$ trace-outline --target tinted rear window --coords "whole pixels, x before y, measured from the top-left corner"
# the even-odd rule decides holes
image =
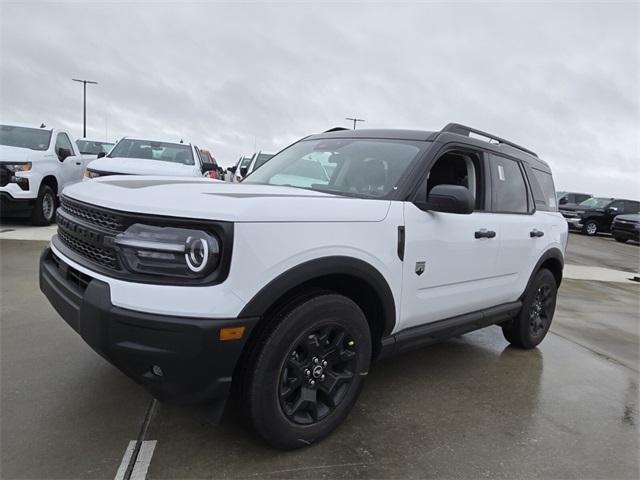
[[[537,208],[543,210],[541,203],[543,202],[545,207],[550,210],[557,211],[556,195],[552,175],[536,168],[532,168],[534,178],[541,188],[543,197],[541,199],[535,198]],[[534,197],[536,196],[534,188]]]

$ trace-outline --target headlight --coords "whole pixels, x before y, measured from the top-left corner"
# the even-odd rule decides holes
[[[84,176],[91,179],[93,178],[100,177],[101,175],[101,174],[95,171],[89,169],[85,169]]]
[[[215,236],[205,231],[172,227],[159,227],[141,224],[134,224],[125,231],[115,237],[114,242],[130,270],[145,274],[187,278],[201,278],[212,272],[218,265],[220,258],[220,244]]]
[[[19,163],[11,164],[2,164],[3,168],[4,167],[11,172],[14,173],[22,171],[30,171],[32,166],[32,162],[17,162]]]

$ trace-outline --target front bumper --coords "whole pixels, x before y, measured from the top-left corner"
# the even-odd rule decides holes
[[[633,230],[625,228],[624,229],[617,227],[615,224],[612,228],[612,236],[623,239],[630,240],[640,241],[640,231],[633,229]]]
[[[4,216],[23,215],[29,215],[34,207],[36,198],[17,198],[6,191],[0,191],[0,214]]]
[[[228,395],[235,367],[248,337],[259,318],[225,319],[210,319],[161,315],[134,311],[115,306],[111,302],[109,284],[85,274],[66,264],[47,247],[40,258],[40,288],[63,319],[98,353],[131,378],[149,390],[153,396],[161,400],[181,404],[199,403],[224,398]],[[220,328],[245,326],[245,332],[241,340],[219,341]],[[161,367],[162,377],[153,373],[153,366]]]
[[[569,227],[569,228],[576,229],[582,229],[583,226],[581,218],[567,218],[565,217],[566,220]]]

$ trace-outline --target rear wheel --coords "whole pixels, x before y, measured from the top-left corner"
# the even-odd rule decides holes
[[[48,225],[52,223],[54,217],[56,206],[56,196],[54,191],[50,186],[42,184],[40,188],[34,207],[32,214],[31,219],[33,225],[42,226]]]
[[[544,339],[551,325],[555,309],[557,290],[555,278],[549,270],[541,269],[536,275],[529,289],[525,295],[522,308],[517,318],[502,327],[504,336],[509,343],[519,348],[530,349],[535,347]]]
[[[591,220],[589,220],[583,225],[582,232],[590,236],[595,236],[598,232],[598,225],[595,221]]]
[[[265,330],[257,345],[260,349],[245,373],[244,401],[253,424],[262,437],[272,445],[281,448],[297,448],[309,445],[331,433],[346,417],[357,399],[370,364],[371,352],[370,331],[365,317],[358,305],[344,296],[330,293],[309,299],[280,314],[270,329]]]

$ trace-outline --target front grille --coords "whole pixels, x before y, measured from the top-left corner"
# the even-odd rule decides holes
[[[101,227],[116,231],[123,231],[125,228],[123,221],[119,216],[70,201],[64,197],[62,197],[60,208],[64,211],[89,223]]]
[[[631,231],[635,231],[636,222],[619,220],[615,220],[613,224],[612,228],[620,230]]]
[[[119,269],[119,264],[115,251],[98,247],[73,236],[66,231],[59,227],[58,230],[58,237],[67,247],[84,257],[104,267],[111,269]]]
[[[4,187],[5,186],[9,183],[11,178],[13,175],[13,173],[3,166],[0,166],[0,187]]]

